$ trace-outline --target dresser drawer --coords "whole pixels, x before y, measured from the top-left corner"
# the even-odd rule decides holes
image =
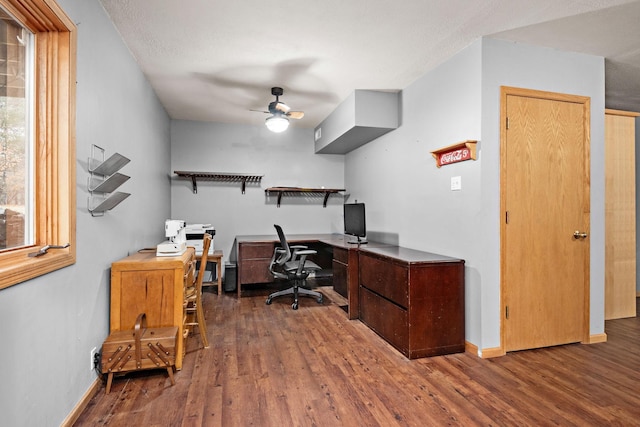
[[[185,287],[187,287],[194,283],[196,275],[196,266],[197,262],[194,256],[189,259],[184,265],[184,277],[183,275]]]
[[[404,308],[408,308],[408,268],[360,252],[359,257],[359,269],[360,285],[369,289],[377,293]]]

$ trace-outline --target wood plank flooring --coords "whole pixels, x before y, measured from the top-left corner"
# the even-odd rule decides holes
[[[188,340],[183,369],[175,374],[176,385],[172,386],[163,370],[132,374],[114,379],[111,394],[98,393],[78,419],[76,426],[382,426],[495,426],[530,425],[591,426],[640,425],[640,318],[606,321],[607,343],[588,345],[579,344],[510,353],[503,357],[483,360],[472,354],[457,354],[409,361],[359,321],[349,321],[339,305],[344,302],[328,287],[321,290],[328,297],[322,306],[309,298],[301,299],[299,311],[292,310],[290,299],[277,299],[268,307],[264,302],[268,289],[255,289],[239,300],[234,294],[218,295],[206,290],[204,300],[211,348],[202,350],[198,334]]]

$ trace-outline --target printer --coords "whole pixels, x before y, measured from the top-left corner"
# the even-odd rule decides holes
[[[210,224],[187,224],[185,228],[186,242],[187,246],[191,246],[195,248],[196,255],[201,255],[203,250],[203,241],[205,233],[210,234],[213,238],[215,235],[215,228]],[[212,255],[214,251],[214,240],[212,239],[209,250],[208,254]]]

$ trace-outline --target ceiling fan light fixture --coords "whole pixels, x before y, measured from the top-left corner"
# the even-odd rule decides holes
[[[280,133],[284,131],[288,128],[289,124],[289,120],[285,117],[281,115],[272,115],[265,120],[266,125],[269,130],[275,133]]]

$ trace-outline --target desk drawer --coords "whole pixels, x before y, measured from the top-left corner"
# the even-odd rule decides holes
[[[336,261],[340,262],[344,264],[348,264],[348,251],[345,249],[336,247],[334,248],[333,249],[333,260]]]
[[[273,282],[274,278],[269,269],[269,264],[270,260],[261,260],[258,259],[254,260],[244,260],[240,267],[241,284],[260,283],[266,283]]]
[[[409,335],[408,312],[400,307],[361,286],[360,289],[360,320],[368,326],[402,353],[408,357],[409,343]]]
[[[408,308],[408,268],[396,264],[392,262],[362,253],[359,253],[359,269],[360,285],[365,287],[377,293],[404,308]]]
[[[244,260],[260,258],[264,259],[265,258],[270,260],[273,254],[274,248],[274,243],[267,242],[269,243],[244,243],[240,244],[239,255],[240,259]]]

